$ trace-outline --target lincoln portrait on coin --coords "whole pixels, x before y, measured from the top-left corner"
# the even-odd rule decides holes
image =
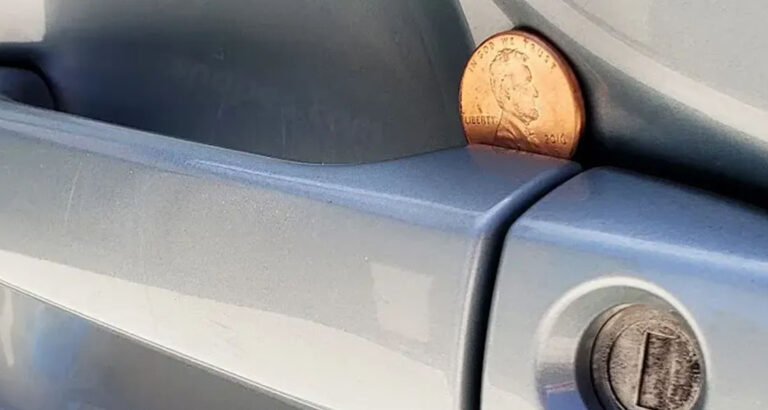
[[[505,48],[500,50],[490,64],[489,68],[491,88],[498,105],[502,111],[495,137],[496,143],[518,149],[529,150],[539,145],[538,139],[529,128],[530,124],[539,118],[539,112],[536,105],[538,91],[534,85],[531,72],[527,64],[528,56],[524,53],[515,49]]]

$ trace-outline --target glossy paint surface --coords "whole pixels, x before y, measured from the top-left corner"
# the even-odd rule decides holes
[[[320,163],[355,163],[381,160],[463,145],[456,98],[461,71],[471,49],[461,14],[453,0],[337,0],[320,2],[299,0],[132,0],[11,0],[0,5],[0,66],[26,66],[44,73],[62,111],[189,140],[281,158]]]
[[[584,172],[548,194],[514,223],[507,237],[495,290],[484,371],[482,401],[484,409],[587,409],[590,402],[589,374],[579,373],[579,360],[589,339],[587,327],[603,312],[620,304],[650,303],[676,309],[691,326],[702,348],[706,377],[701,409],[762,409],[768,399],[764,386],[768,383],[768,322],[764,313],[768,310],[768,213],[699,191],[604,167]]]
[[[468,29],[472,37],[474,46],[478,45],[493,34],[513,28],[512,23],[509,19],[492,0],[458,0],[467,23]]]
[[[0,103],[0,185],[5,197],[0,206],[0,281],[178,357],[255,387],[256,391],[310,407],[338,409],[466,408],[474,404],[482,339],[493,263],[507,223],[538,196],[579,170],[567,161],[477,147],[461,148],[393,161],[356,166],[314,166],[281,161],[130,130],[7,103]],[[44,377],[22,365],[11,369],[6,379]],[[4,345],[6,349],[24,351],[25,345]],[[54,393],[41,387],[37,399]],[[0,397],[14,397],[14,390],[4,390]],[[164,394],[161,384],[153,394]]]

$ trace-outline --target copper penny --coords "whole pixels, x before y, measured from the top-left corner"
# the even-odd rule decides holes
[[[551,45],[536,35],[521,30],[511,30],[494,35],[482,43],[471,56],[463,74],[460,89],[460,114],[466,137],[470,143],[487,144],[563,158],[570,158],[574,154],[584,123],[584,105],[580,89],[574,74],[563,56]]]

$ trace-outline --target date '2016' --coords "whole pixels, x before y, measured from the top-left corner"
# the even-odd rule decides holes
[[[543,135],[544,141],[545,143],[550,144],[557,144],[566,145],[568,142],[566,135],[561,133],[562,134],[545,134]]]

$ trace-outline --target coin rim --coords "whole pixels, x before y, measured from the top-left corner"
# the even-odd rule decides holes
[[[569,159],[573,157],[580,141],[586,119],[583,95],[576,75],[566,57],[547,40],[539,34],[520,29],[511,29],[494,34],[486,39],[476,47],[465,64],[462,74],[459,89],[459,113],[461,125],[467,143],[471,143],[469,139],[467,127],[464,122],[464,106],[462,97],[464,92],[464,80],[466,76],[469,65],[479,50],[487,43],[499,37],[507,35],[519,35],[535,43],[550,53],[558,65],[562,68],[575,103],[577,114],[577,120],[575,136],[575,141],[569,153],[564,159]],[[535,153],[541,155],[547,155],[545,154]]]

